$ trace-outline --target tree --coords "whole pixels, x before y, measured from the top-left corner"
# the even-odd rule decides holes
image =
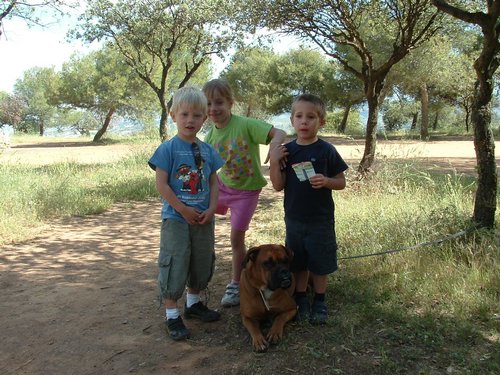
[[[358,168],[360,172],[367,172],[373,163],[375,156],[377,121],[381,95],[386,78],[392,67],[406,56],[412,49],[417,47],[432,37],[437,29],[438,12],[432,7],[430,0],[421,0],[352,1],[330,0],[307,1],[295,0],[276,0],[270,1],[262,0],[257,2],[259,6],[251,6],[258,11],[255,20],[266,26],[279,29],[286,33],[295,34],[314,42],[329,56],[336,60],[348,71],[364,82],[364,92],[368,105],[368,115],[364,155]],[[356,62],[349,60],[336,48],[339,44],[353,50],[358,57]]]
[[[25,104],[26,109],[23,115],[23,119],[17,127],[23,127],[26,132],[31,128],[38,128],[40,137],[44,135],[45,129],[50,123],[55,112],[56,108],[51,101],[58,89],[59,80],[54,68],[44,68],[36,67],[30,69],[25,72],[22,78],[17,80],[14,87],[14,94],[22,99]]]
[[[474,67],[477,78],[471,116],[474,132],[474,142],[478,171],[478,183],[475,200],[473,219],[479,227],[493,228],[495,221],[497,187],[497,169],[495,157],[495,146],[493,134],[491,127],[491,104],[494,85],[494,75],[500,63],[500,0],[488,0],[482,5],[486,7],[486,12],[452,5],[448,2],[443,0],[432,0],[433,4],[440,10],[460,20],[480,27],[483,35],[483,40],[481,53],[474,63]]]
[[[92,142],[98,142],[106,132],[114,115],[119,114],[124,116],[133,114],[141,110],[149,109],[153,100],[146,85],[124,61],[123,56],[111,45],[105,45],[102,49],[81,57],[73,55],[68,63],[64,63],[60,73],[61,81],[61,87],[56,100],[60,103],[68,104],[73,107],[89,110],[97,114],[103,121],[102,125],[95,135]]]
[[[176,89],[185,85],[202,65],[207,64],[212,54],[221,56],[239,36],[237,25],[231,24],[232,5],[231,1],[215,0],[139,0],[132,2],[124,0],[113,1],[107,0],[90,0],[86,11],[81,17],[80,29],[73,32],[74,36],[90,42],[103,39],[112,40],[129,65],[133,68],[135,72],[154,92],[160,104],[161,112],[159,130],[162,139],[168,138],[167,129],[167,120],[173,93]],[[173,84],[168,79],[176,58],[183,55],[184,66],[183,72]]]
[[[4,19],[17,18],[21,18],[29,25],[38,25],[43,26],[37,13],[37,10],[51,11],[62,16],[65,13],[64,8],[71,5],[69,1],[55,0],[26,1],[12,0],[3,0],[0,4],[0,36],[2,35]]]
[[[332,64],[326,56],[319,51],[314,49],[301,47],[297,49],[293,49],[281,55],[277,61],[270,67],[271,71],[270,78],[272,85],[276,88],[279,95],[274,95],[272,102],[273,113],[289,112],[294,96],[304,93],[309,93],[317,95],[323,98],[328,107],[333,107],[337,102],[337,86],[335,80],[337,72],[339,68],[336,64]]]
[[[334,87],[330,91],[335,97],[335,101],[339,106],[343,107],[343,116],[336,129],[341,133],[345,133],[346,131],[350,113],[352,108],[358,108],[365,100],[365,96],[363,90],[363,81],[343,68],[336,68],[336,74],[332,82]],[[349,57],[349,55],[354,55],[352,49],[349,49],[344,46],[338,46],[337,50],[343,50],[342,53],[348,61],[352,58],[355,59],[355,56]]]
[[[0,92],[0,128],[4,125],[10,125],[14,128],[18,128],[23,118],[23,114],[25,110],[25,104],[20,97],[3,92]]]
[[[221,74],[230,83],[235,93],[235,97],[238,102],[244,102],[246,107],[246,115],[250,116],[252,111],[263,112],[273,114],[279,114],[290,111],[293,99],[296,95],[307,92],[318,95],[323,98],[329,107],[335,106],[340,97],[341,88],[336,80],[338,66],[332,64],[326,56],[319,51],[308,48],[293,49],[281,54],[277,54],[267,48],[250,47],[240,49],[234,54],[229,64]]]
[[[255,112],[268,112],[270,96],[279,90],[276,86],[272,92],[269,88],[271,76],[270,73],[270,66],[273,65],[278,57],[272,50],[266,48],[252,47],[245,47],[237,50],[232,57],[228,65],[220,75],[231,85],[234,92],[235,100],[245,106],[245,115],[249,117],[256,116]]]
[[[431,41],[410,52],[404,60],[391,70],[390,79],[405,95],[410,96],[420,101],[420,107],[415,109],[420,110],[420,137],[425,140],[429,138],[429,129],[431,105],[441,97],[456,101],[457,97],[466,95],[469,88],[466,86],[469,72],[463,63],[467,56],[459,50],[459,46],[453,45],[451,40],[444,35],[434,37]]]

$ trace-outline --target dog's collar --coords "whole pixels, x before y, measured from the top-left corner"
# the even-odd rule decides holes
[[[270,307],[264,294],[264,291],[260,289],[259,290],[260,294],[264,304],[268,312],[269,310],[270,312]],[[267,289],[266,290],[267,292]]]

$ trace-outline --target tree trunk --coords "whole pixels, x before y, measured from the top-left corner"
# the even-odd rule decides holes
[[[375,94],[371,95],[367,95],[368,109],[368,115],[366,131],[365,143],[365,147],[363,156],[358,167],[358,172],[365,174],[370,171],[373,164],[375,158],[376,140],[376,136],[378,117],[379,108],[378,103],[378,95]]]
[[[160,118],[159,131],[160,137],[162,142],[168,139],[168,131],[167,127],[168,113],[166,106],[162,105],[161,114]]]
[[[426,140],[429,138],[429,130],[428,132],[429,125],[429,97],[426,83],[425,82],[420,86],[421,108],[421,126],[420,133],[421,139]]]
[[[345,133],[347,126],[348,119],[352,105],[350,104],[349,104],[344,108],[343,117],[340,124],[338,128],[338,130],[341,134],[345,134]]]
[[[412,121],[410,129],[413,130],[415,130],[417,126],[418,116],[418,112],[414,112],[412,116]]]
[[[115,108],[110,108],[107,113],[102,127],[98,130],[93,139],[93,142],[99,142],[107,130],[111,122],[112,117],[116,110]]]
[[[491,60],[486,61],[481,54],[475,64],[475,68],[478,78],[475,90],[475,95],[471,118],[474,130],[474,143],[476,155],[478,171],[478,180],[474,208],[473,218],[476,224],[480,227],[493,228],[495,221],[496,202],[497,190],[497,169],[495,157],[495,146],[493,134],[491,127],[491,101],[493,88],[492,81],[493,72],[490,65]]]
[[[44,131],[45,127],[44,126],[44,122],[42,122],[44,121],[40,122],[39,129],[39,135],[42,136],[44,135]]]
[[[464,103],[465,115],[465,120],[466,132],[469,133],[470,128],[471,110],[471,105],[469,105],[469,100],[466,100],[465,105]]]
[[[432,127],[434,132],[435,131],[436,131],[438,127],[439,117],[439,110],[436,110],[436,111]]]
[[[476,155],[478,172],[478,178],[473,217],[474,222],[480,227],[493,228],[495,223],[495,219],[497,187],[497,173],[495,157],[495,147],[493,133],[491,129],[491,103],[493,88],[493,76],[500,63],[498,56],[500,49],[499,38],[500,34],[499,23],[499,0],[488,1],[488,14],[465,12],[441,0],[433,0],[432,3],[439,9],[467,22],[480,25],[483,35],[483,41],[481,53],[474,63],[474,67],[477,77],[472,108],[471,119],[474,130],[474,143]]]

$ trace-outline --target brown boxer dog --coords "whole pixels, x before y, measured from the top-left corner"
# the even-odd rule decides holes
[[[296,316],[297,306],[292,296],[295,286],[293,275],[288,268],[293,255],[292,251],[280,245],[267,244],[249,249],[244,259],[240,282],[240,312],[243,324],[251,335],[253,348],[257,352],[265,352],[269,345],[278,343],[282,338],[285,324]],[[260,323],[267,318],[273,318],[272,325],[266,337],[264,337],[260,328]]]

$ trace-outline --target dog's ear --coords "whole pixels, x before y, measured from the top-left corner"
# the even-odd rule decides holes
[[[250,261],[255,262],[256,259],[260,250],[260,247],[252,247],[247,251],[242,263],[242,268],[245,268],[246,264]]]

